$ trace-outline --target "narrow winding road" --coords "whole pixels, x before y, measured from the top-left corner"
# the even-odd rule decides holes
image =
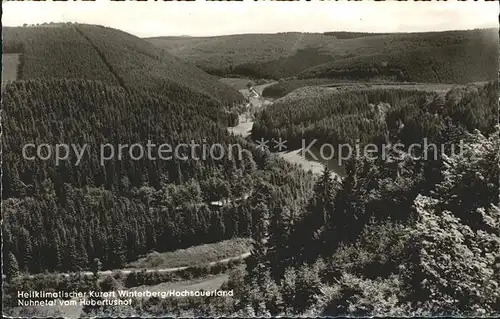
[[[133,272],[137,272],[144,271],[147,273],[151,273],[155,272],[160,273],[169,273],[176,272],[188,269],[194,266],[182,266],[184,267],[162,268],[137,268],[123,269],[111,270],[99,271],[98,274],[100,276],[106,276],[111,275],[118,272],[122,274],[129,274]],[[228,258],[208,263],[202,266],[213,266],[228,263],[232,261],[241,260],[246,258],[250,256],[250,252],[246,252],[238,256]],[[61,276],[68,277],[77,274],[84,276],[92,276],[95,274],[90,271],[81,271],[83,272],[61,273],[56,273]],[[37,275],[27,275],[31,278]]]
[[[334,159],[329,161],[319,161],[309,157],[302,155],[301,149],[297,149],[273,153],[290,163],[299,165],[306,171],[310,171],[317,176],[323,172],[325,165],[330,169],[333,178],[339,181],[345,176],[345,169],[337,164],[337,160]],[[257,92],[260,96],[256,97],[247,89],[238,90],[249,100],[253,110],[258,110],[272,105],[274,99],[270,99],[262,97],[262,91],[267,87],[277,82],[275,82],[253,87],[253,91]],[[254,121],[249,114],[241,114],[239,118],[239,124],[233,127],[229,127],[228,131],[233,134],[246,138],[250,137]],[[318,150],[312,150],[316,157],[320,158]]]

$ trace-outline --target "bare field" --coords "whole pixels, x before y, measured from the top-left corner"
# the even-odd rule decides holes
[[[248,84],[252,85],[253,86],[254,85],[254,81],[244,78],[220,78],[219,81],[238,90],[245,89],[246,89]]]
[[[309,98],[315,96],[319,96],[327,94],[335,94],[341,92],[350,91],[378,89],[390,89],[413,90],[430,92],[443,93],[458,85],[456,84],[426,83],[400,82],[393,82],[395,83],[387,82],[383,83],[363,82],[341,82],[333,84],[300,87],[296,89],[276,100],[278,102],[286,102],[297,99]]]
[[[18,76],[18,68],[20,63],[20,59],[21,53],[6,53],[2,55],[2,91],[5,86],[8,83],[16,80]]]
[[[401,89],[414,90],[436,92],[445,92],[451,89],[452,87],[457,86],[457,84],[435,83],[414,83],[410,82],[380,83],[366,83],[361,83],[369,88],[379,89],[382,88],[397,88]],[[344,85],[349,89],[349,84],[345,83]],[[335,87],[335,85],[331,85],[327,87]],[[357,84],[351,84],[353,86]]]

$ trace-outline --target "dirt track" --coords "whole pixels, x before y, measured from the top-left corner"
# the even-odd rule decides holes
[[[144,271],[147,273],[151,273],[155,272],[160,273],[167,273],[176,272],[184,270],[191,268],[191,266],[182,266],[184,267],[162,268],[157,268],[143,269],[137,268],[129,269],[109,270],[97,272],[99,276],[106,276],[111,275],[118,272],[122,274],[129,274],[133,272]],[[244,259],[250,256],[250,252],[242,254],[238,256],[228,258],[206,264],[206,266],[213,266],[226,263],[237,260]],[[95,273],[88,271],[82,271],[84,272],[64,273],[58,273],[58,275],[68,277],[72,275],[77,274],[84,276],[91,276]],[[29,277],[33,277],[36,275],[29,275]]]

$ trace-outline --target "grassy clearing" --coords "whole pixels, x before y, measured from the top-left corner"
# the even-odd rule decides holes
[[[309,86],[325,85],[332,84],[336,82],[335,80],[325,79],[292,79],[288,80],[284,80],[267,87],[263,91],[262,95],[266,97],[275,98],[279,98],[284,96],[298,88]]]
[[[328,160],[321,160],[321,154],[318,149],[314,147],[309,151],[315,155],[318,160],[314,158],[306,152],[303,155],[301,149],[284,152],[280,152],[276,153],[280,157],[287,161],[287,162],[301,166],[304,170],[308,171],[310,170],[314,174],[321,174],[323,171],[326,165],[334,178],[339,179],[346,177],[346,173],[344,165],[339,165],[339,160],[335,158]],[[327,156],[329,155],[327,152]]]
[[[362,90],[364,91],[372,89],[394,89],[413,90],[429,92],[444,93],[457,85],[455,84],[433,83],[396,82],[337,82],[339,83],[321,84],[298,87],[277,100],[276,101],[280,103],[289,102],[300,99],[306,99],[326,95],[334,94],[347,91],[358,91]]]
[[[161,253],[153,252],[138,260],[130,263],[125,267],[130,268],[135,268],[140,269],[149,268],[169,268],[191,266],[197,266],[204,265],[221,260],[238,256],[247,252],[250,250],[251,243],[250,239],[244,238],[238,238],[215,243],[196,246],[185,249],[181,249],[171,252]]]
[[[20,58],[21,54],[17,53],[9,53],[5,54],[2,54],[2,89],[4,88],[6,84],[17,79],[18,75],[18,69],[20,62]]]
[[[233,127],[228,127],[228,131],[232,134],[238,135],[243,137],[244,138],[248,137],[251,133],[252,128],[253,124],[253,120],[248,118],[243,115],[240,115],[239,124]]]
[[[402,89],[423,91],[432,92],[446,92],[458,84],[434,83],[426,83],[404,82],[387,82],[373,83],[367,82],[363,84],[363,85],[369,88],[374,89],[380,89],[384,88],[389,89]],[[351,84],[350,86],[348,85],[345,87],[348,88],[352,87],[356,84]],[[329,87],[336,87],[333,85]]]
[[[249,83],[252,87],[256,83],[252,80],[243,78],[220,78],[219,81],[225,84],[238,90],[245,89],[247,89]]]
[[[300,88],[317,86],[333,88],[357,89],[366,88],[390,88],[399,87],[409,89],[436,91],[447,91],[453,86],[452,84],[430,83],[397,82],[389,81],[377,81],[357,82],[342,80],[320,78],[318,79],[293,79],[281,81],[265,88],[262,94],[263,96],[273,98],[280,98]]]

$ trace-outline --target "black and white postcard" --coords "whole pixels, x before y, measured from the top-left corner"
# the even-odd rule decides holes
[[[488,1],[95,1],[3,1],[2,6],[1,162],[2,220],[2,305],[4,317],[34,318],[169,317],[433,317],[437,316],[492,317],[500,315],[500,211],[499,198],[500,156],[498,90],[499,64],[499,2]]]

